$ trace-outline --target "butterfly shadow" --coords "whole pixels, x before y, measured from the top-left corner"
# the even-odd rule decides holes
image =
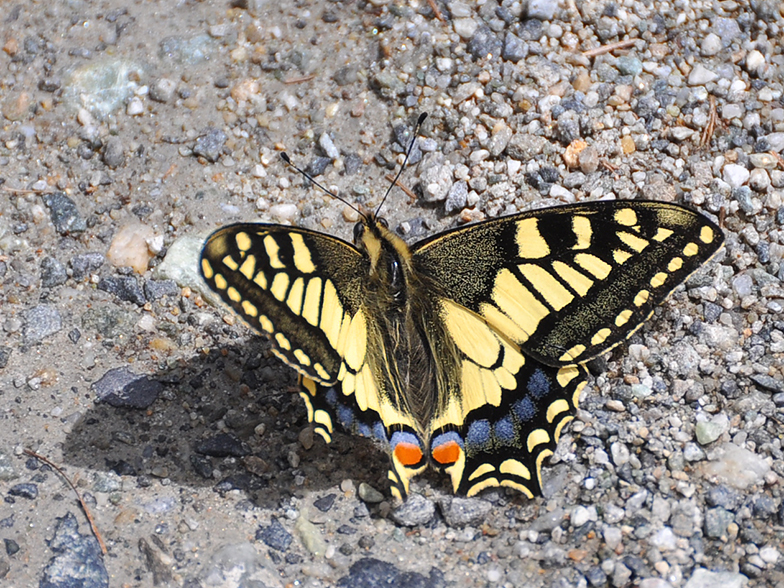
[[[321,492],[339,485],[345,480],[368,483],[380,490],[386,489],[387,457],[371,440],[335,432],[329,445],[313,432],[292,370],[270,355],[268,344],[260,339],[253,339],[194,356],[186,361],[177,361],[152,374],[147,374],[147,384],[159,390],[158,398],[149,406],[142,409],[113,406],[105,402],[97,402],[75,422],[66,437],[63,452],[65,463],[97,472],[113,472],[140,487],[155,487],[164,480],[185,488],[210,486],[220,493],[239,489],[258,507],[277,507],[283,498]],[[94,382],[104,374],[95,374]]]

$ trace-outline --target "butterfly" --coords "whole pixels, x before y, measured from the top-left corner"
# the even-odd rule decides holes
[[[408,495],[411,479],[430,466],[449,475],[454,493],[471,497],[487,487],[511,487],[530,497],[541,494],[543,461],[553,453],[564,426],[574,417],[587,377],[586,363],[621,342],[637,330],[669,293],[716,253],[724,239],[721,229],[704,215],[678,204],[632,200],[588,202],[535,210],[460,227],[409,245],[376,213],[364,212],[355,226],[353,244],[324,233],[280,224],[244,223],[221,227],[208,238],[201,254],[201,272],[208,285],[255,330],[269,338],[275,355],[300,373],[301,393],[316,432],[330,443],[336,427],[380,441],[390,456],[389,480],[392,494],[402,500]]]

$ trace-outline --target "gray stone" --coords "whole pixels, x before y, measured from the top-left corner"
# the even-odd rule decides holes
[[[38,588],[69,588],[78,586],[80,588],[109,588],[109,578],[98,541],[90,534],[79,534],[77,518],[69,512],[63,517],[58,519],[53,538],[48,542],[50,548],[55,554],[44,569]]]
[[[76,255],[69,262],[72,272],[72,278],[77,281],[80,281],[97,271],[102,266],[105,261],[105,256],[97,252],[88,252],[88,253]]]
[[[406,501],[401,505],[390,513],[390,518],[399,525],[411,527],[427,524],[432,520],[435,514],[435,506],[433,502],[423,497],[422,495],[414,493],[409,495]]]
[[[516,63],[526,58],[528,54],[529,50],[528,44],[513,33],[510,32],[505,35],[503,50],[502,51],[502,59]]]
[[[24,320],[23,335],[24,343],[27,345],[37,343],[50,336],[56,333],[62,329],[62,319],[60,314],[55,306],[47,304],[42,304],[26,310],[23,314]]]
[[[445,211],[448,214],[462,210],[467,205],[468,191],[468,186],[466,182],[462,180],[453,183],[448,194],[444,205]]]
[[[222,153],[223,147],[228,138],[222,130],[214,128],[207,128],[202,135],[196,141],[193,151],[194,155],[203,157],[209,162],[214,163],[218,160]]]
[[[157,398],[163,390],[163,385],[156,380],[152,380],[146,376],[136,374],[126,367],[122,367],[107,371],[102,378],[92,384],[91,388],[99,399],[114,407],[124,407],[140,409],[148,408]]]
[[[705,512],[704,530],[707,537],[717,539],[721,537],[727,533],[728,526],[734,521],[734,517],[732,513],[721,507],[709,509]]]
[[[43,199],[45,204],[49,209],[52,222],[58,232],[62,235],[66,235],[84,232],[87,228],[86,224],[74,202],[63,192],[56,192],[44,195]]]
[[[109,167],[113,169],[123,166],[125,162],[124,147],[121,139],[117,137],[111,137],[106,142],[103,149],[103,162]]]
[[[174,96],[177,85],[175,81],[167,78],[159,78],[152,83],[149,90],[149,94],[151,99],[158,102],[165,103],[170,102]]]
[[[273,549],[283,552],[287,551],[294,537],[283,527],[276,517],[272,516],[270,524],[257,530],[255,538]]]
[[[487,515],[493,508],[491,503],[485,500],[474,498],[465,498],[448,496],[439,501],[439,506],[446,522],[451,527],[477,526],[484,522]]]
[[[53,257],[48,256],[41,260],[41,286],[44,288],[50,288],[55,287],[64,283],[67,281],[67,272],[65,266]]]

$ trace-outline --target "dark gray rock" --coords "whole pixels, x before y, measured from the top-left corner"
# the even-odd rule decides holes
[[[514,34],[510,32],[505,35],[502,57],[505,61],[518,62],[523,59],[528,55],[529,48],[527,43]]]
[[[147,280],[144,285],[144,294],[149,301],[158,300],[166,296],[174,298],[180,294],[180,289],[174,280]]]
[[[149,407],[157,398],[163,390],[163,386],[159,381],[150,379],[146,376],[136,374],[126,367],[108,370],[102,378],[91,385],[93,391],[100,400],[114,407],[124,407],[142,409]]]
[[[261,527],[257,530],[256,539],[261,541],[269,547],[278,551],[285,552],[289,547],[292,541],[293,537],[283,526],[274,515],[269,525],[265,527]]]
[[[492,508],[492,504],[488,501],[476,498],[465,498],[448,496],[439,501],[439,506],[446,522],[449,526],[454,527],[476,526],[484,522],[487,515]]]
[[[102,266],[105,261],[105,256],[97,252],[90,252],[74,256],[69,262],[71,267],[73,280],[80,281],[86,277],[95,272]]]
[[[37,498],[39,493],[37,485],[33,483],[23,483],[12,486],[8,491],[8,495],[25,498],[32,500]]]
[[[251,454],[250,447],[234,435],[227,433],[221,433],[204,440],[196,446],[196,452],[200,454],[216,457],[242,457]]]
[[[354,563],[349,570],[349,574],[337,581],[338,588],[375,588],[379,587],[392,588],[445,588],[444,573],[436,568],[431,568],[429,576],[414,572],[403,572],[391,563],[373,558],[363,558]]]
[[[122,300],[134,303],[142,307],[147,301],[143,290],[136,278],[131,276],[110,276],[101,279],[97,285],[98,289],[108,292],[116,296]]]
[[[470,54],[477,59],[483,59],[489,56],[496,57],[501,55],[503,47],[503,43],[493,31],[485,25],[479,25],[470,40],[467,47]]]
[[[99,544],[93,536],[79,534],[76,516],[69,512],[64,517],[59,518],[53,538],[48,542],[50,548],[55,554],[44,570],[38,588],[109,588],[109,580]]]
[[[86,230],[86,221],[81,215],[75,203],[64,192],[57,192],[44,195],[43,199],[45,204],[49,209],[52,222],[58,232],[62,235],[66,235],[80,233]]]
[[[65,266],[53,257],[47,256],[41,262],[41,286],[44,288],[51,288],[62,284],[66,282],[68,276]]]

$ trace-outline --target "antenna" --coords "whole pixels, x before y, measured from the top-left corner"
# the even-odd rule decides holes
[[[394,186],[396,185],[399,178],[402,174],[405,168],[416,141],[419,129],[429,114],[424,112],[419,115],[414,128],[412,141],[407,148],[405,158],[401,167],[391,183],[387,191],[375,211],[374,216],[377,217],[379,212]]]
[[[337,195],[316,181],[310,174],[293,164],[286,152],[281,152],[280,156],[283,161],[305,177],[325,193],[340,201],[354,210],[363,218],[367,218],[365,214],[355,206],[343,198]]]

